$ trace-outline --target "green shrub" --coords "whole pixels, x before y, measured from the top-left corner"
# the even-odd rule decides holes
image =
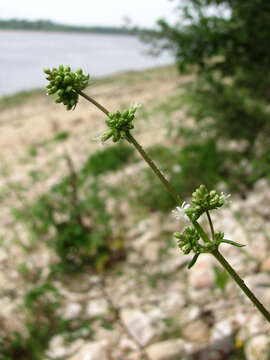
[[[188,110],[188,114],[195,119],[198,136],[206,130],[206,136],[222,143],[224,150],[229,147],[232,140],[239,144],[239,149],[227,153],[227,159],[231,155],[232,168],[225,174],[227,179],[235,186],[248,187],[260,178],[270,176],[269,163],[265,154],[269,153],[269,144],[270,122],[269,113],[270,59],[269,41],[270,19],[270,4],[268,0],[245,1],[239,0],[206,0],[176,0],[178,19],[174,24],[163,19],[158,22],[159,30],[155,33],[151,33],[152,43],[160,49],[171,50],[178,66],[180,73],[190,73],[194,75],[185,90],[186,99],[182,102]],[[240,173],[235,171],[240,163],[241,169]],[[261,161],[262,153],[266,161]],[[260,168],[256,165],[260,162]],[[241,164],[244,160],[245,166]]]
[[[82,169],[82,173],[86,176],[90,174],[95,175],[99,175],[111,171],[117,170],[130,162],[134,157],[134,151],[132,147],[126,145],[120,144],[117,146],[112,146],[105,149],[97,152],[91,156],[89,158],[86,162]]]
[[[97,180],[93,180],[91,184],[87,183],[85,177],[80,174],[73,173],[57,184],[53,186],[49,192],[43,195],[36,201],[25,208],[14,210],[15,219],[26,224],[29,231],[30,238],[45,241],[48,245],[54,249],[59,258],[59,262],[54,268],[58,271],[77,271],[81,270],[86,266],[96,270],[102,270],[116,261],[124,257],[123,243],[122,238],[114,235],[110,226],[110,216],[106,210],[105,202],[99,191],[99,184]]]
[[[44,357],[44,352],[48,346],[50,339],[55,335],[68,329],[69,322],[60,318],[56,312],[60,305],[60,301],[61,297],[55,287],[46,281],[45,283],[35,286],[26,294],[24,303],[27,313],[25,326],[26,330],[23,335],[18,332],[15,332],[11,334],[6,334],[0,338],[0,360],[11,360],[15,359],[22,360],[39,360]]]

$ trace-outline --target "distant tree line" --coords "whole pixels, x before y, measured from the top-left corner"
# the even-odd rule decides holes
[[[49,20],[43,20],[31,21],[23,19],[17,19],[1,20],[0,18],[0,29],[13,30],[28,30],[51,31],[74,32],[92,33],[113,34],[129,35],[133,35],[138,31],[135,29],[131,29],[124,26],[123,27],[105,26],[94,26],[90,27],[84,26],[80,26],[64,25],[55,23]]]

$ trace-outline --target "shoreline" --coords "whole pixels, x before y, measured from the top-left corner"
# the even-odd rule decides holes
[[[130,36],[135,37],[139,35],[135,33],[127,33],[107,32],[91,31],[63,30],[59,30],[39,29],[8,29],[0,28],[0,32],[18,32],[37,33],[44,33],[51,34],[49,33],[56,34],[74,34],[83,35],[81,34],[88,35],[100,35],[125,36]]]
[[[95,87],[108,82],[115,81],[120,77],[125,77],[131,75],[135,76],[141,74],[141,75],[153,72],[160,70],[164,70],[172,68],[176,65],[173,64],[165,65],[147,68],[140,70],[136,70],[122,71],[108,75],[92,78],[89,86],[91,86],[91,83],[95,83]],[[9,103],[13,103],[15,101],[20,99],[19,103],[20,102],[25,100],[45,93],[46,91],[45,87],[36,87],[38,88],[20,90],[10,94],[0,94],[0,111],[7,107]],[[43,76],[42,72],[40,76]]]

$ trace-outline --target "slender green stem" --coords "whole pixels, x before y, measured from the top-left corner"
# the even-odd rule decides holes
[[[213,224],[211,218],[211,217],[208,210],[207,209],[206,213],[210,227],[211,231],[212,239],[214,242],[214,237],[215,237]]]
[[[262,304],[255,296],[245,284],[243,280],[239,276],[217,249],[211,253],[220,263],[227,271],[233,279],[253,303],[266,319],[270,323],[270,314]],[[177,204],[182,205],[183,202],[179,195],[178,195],[164,176],[152,160],[147,154],[142,147],[128,131],[125,136],[129,142],[133,144],[133,145],[141,155],[146,162],[157,176],[169,192]],[[78,91],[78,95],[79,94],[87,100],[99,108],[103,112],[108,116],[110,112],[104,107],[92,98],[87,95],[81,91]],[[204,242],[209,242],[209,237],[202,228],[197,221],[192,221],[195,228],[196,228]],[[211,230],[212,237],[214,240],[214,229],[212,221],[209,212],[206,212]]]
[[[109,111],[99,103],[91,97],[87,95],[83,92],[79,90],[78,89],[77,93],[93,104],[97,107],[108,116],[109,115]]]
[[[167,189],[176,202],[176,203],[181,205],[183,201],[181,199],[161,172],[152,160],[147,154],[142,147],[129,132],[126,135],[127,140],[134,145],[134,146],[144,159],[161,181]],[[109,111],[99,103],[95,100],[87,95],[83,92],[82,91],[78,91],[79,96],[80,95],[90,102],[96,106],[103,112],[108,116],[109,115]]]
[[[176,203],[181,205],[183,202],[179,195],[178,195],[164,176],[152,160],[147,154],[142,147],[128,131],[126,135],[127,140],[134,145],[134,146],[153,171],[164,185],[176,202]]]
[[[213,255],[227,271],[234,280],[242,290],[253,303],[256,307],[266,319],[269,323],[270,321],[270,314],[260,301],[259,301],[250,289],[246,286],[244,282],[235,271],[218,250],[216,250],[212,252]]]

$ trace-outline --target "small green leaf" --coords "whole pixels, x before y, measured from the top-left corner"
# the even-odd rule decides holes
[[[200,254],[201,253],[196,253],[192,259],[189,263],[188,265],[188,269],[190,269],[196,262]]]
[[[235,242],[231,240],[224,239],[220,242],[223,243],[225,243],[236,246],[237,247],[244,247],[245,245],[238,243]]]
[[[216,287],[220,289],[223,292],[225,292],[228,280],[229,280],[229,277],[226,271],[222,269],[221,269],[215,265],[213,268],[215,275],[215,281]]]

